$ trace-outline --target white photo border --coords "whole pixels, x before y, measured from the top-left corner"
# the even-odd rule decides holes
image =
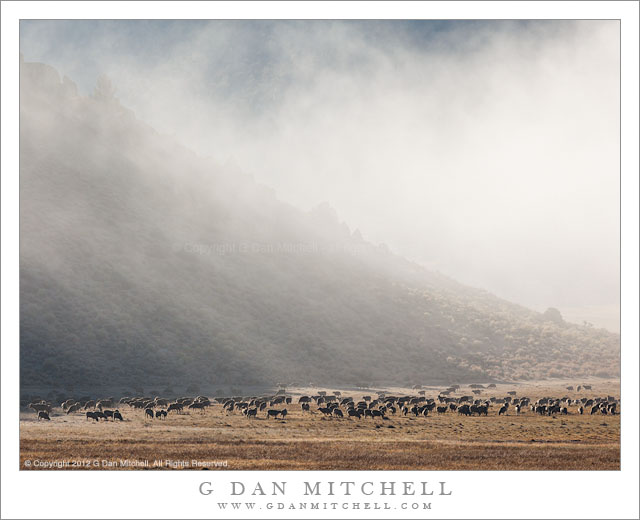
[[[2,8],[2,320],[2,428],[2,518],[247,518],[347,517],[356,518],[564,518],[638,518],[638,407],[634,405],[638,392],[638,57],[638,2],[246,2],[2,2]],[[256,19],[619,19],[621,23],[621,318],[622,355],[621,390],[627,404],[622,415],[621,470],[585,472],[523,471],[405,471],[400,472],[370,471],[294,472],[290,471],[128,472],[19,472],[19,389],[19,231],[18,118],[19,19],[132,19],[136,18],[197,19],[201,18]],[[231,481],[244,481],[250,490],[253,482],[288,482],[287,501],[299,502],[307,499],[295,494],[301,482],[384,481],[446,482],[452,496],[431,496],[432,510],[361,510],[290,510],[266,509],[266,501],[277,502],[277,497],[265,497],[262,510],[218,510],[216,503],[222,501]],[[375,497],[368,501],[399,503],[408,497]],[[198,493],[201,482],[210,482],[215,492],[208,496]],[[114,499],[107,498],[103,490],[113,490]],[[428,501],[412,496],[409,502]]]

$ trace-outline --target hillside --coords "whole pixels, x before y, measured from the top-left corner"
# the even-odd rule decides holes
[[[281,202],[273,191],[238,171],[198,156],[139,121],[103,87],[90,98],[79,96],[74,84],[44,64],[21,63],[20,150],[20,257],[21,385],[59,389],[148,386],[183,390],[192,383],[202,388],[222,388],[290,382],[352,385],[365,383],[434,384],[583,376],[616,377],[619,373],[619,335],[570,324],[501,300],[486,292],[466,287],[390,253],[385,247],[368,243],[345,225],[327,203],[307,213]]]

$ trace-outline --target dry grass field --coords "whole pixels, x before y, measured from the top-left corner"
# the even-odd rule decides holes
[[[58,462],[65,469],[192,469],[257,470],[616,470],[620,469],[620,415],[579,415],[576,407],[569,407],[569,415],[540,416],[528,410],[518,415],[510,408],[508,415],[498,416],[499,405],[491,406],[488,417],[466,417],[450,412],[414,418],[391,414],[389,420],[322,417],[322,413],[302,413],[296,396],[317,393],[317,389],[290,389],[294,399],[285,420],[267,419],[263,411],[256,419],[248,419],[241,412],[227,413],[219,403],[202,413],[197,411],[181,414],[171,413],[166,420],[145,419],[142,411],[121,406],[124,422],[87,421],[83,413],[67,415],[59,408],[55,408],[50,421],[38,421],[33,411],[22,411],[20,427],[20,469],[46,469],[43,464]],[[505,396],[507,391],[516,390],[518,396],[539,397],[592,397],[612,395],[619,398],[618,382],[594,382],[592,391],[567,392],[565,383],[531,383],[524,385],[502,385],[484,392],[481,397]],[[386,395],[418,394],[415,390],[390,388]],[[341,391],[358,399],[367,392]],[[436,397],[439,390],[426,388],[426,397]],[[464,385],[458,395],[472,395]]]

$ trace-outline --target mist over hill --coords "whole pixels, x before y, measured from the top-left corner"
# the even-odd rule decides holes
[[[198,155],[151,129],[117,101],[107,80],[101,81],[92,97],[79,96],[73,82],[47,65],[22,62],[21,66],[20,145],[20,354],[22,387],[80,388],[167,387],[181,391],[193,383],[204,389],[289,383],[349,385],[366,384],[443,384],[557,377],[619,376],[619,336],[603,330],[569,324],[553,312],[537,313],[425,269],[391,253],[386,247],[369,243],[343,222],[327,203],[305,213],[279,200],[273,190],[255,182],[232,165],[221,165]]]

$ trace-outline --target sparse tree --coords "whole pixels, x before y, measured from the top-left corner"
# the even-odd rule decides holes
[[[558,309],[550,307],[544,312],[543,317],[548,321],[549,321],[560,324],[564,323],[563,317]]]

